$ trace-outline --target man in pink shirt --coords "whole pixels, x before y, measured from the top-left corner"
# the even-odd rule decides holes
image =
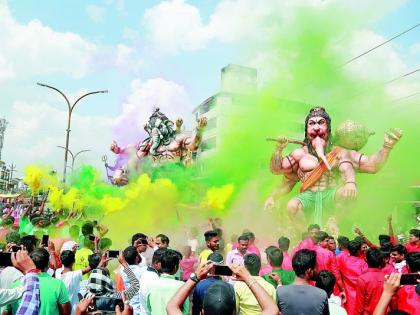
[[[409,232],[410,236],[409,237],[409,242],[405,244],[406,250],[407,248],[407,253],[414,252],[420,252],[420,230],[418,229],[411,229]]]
[[[356,284],[356,292],[355,315],[372,315],[383,291],[384,279],[385,275],[382,270],[383,264],[383,256],[380,250],[376,248],[369,248],[366,254],[366,258],[369,269],[359,277]]]
[[[292,260],[288,253],[288,251],[290,243],[290,239],[289,239],[286,237],[283,236],[278,239],[278,245],[283,254],[283,260],[281,268],[284,270],[289,270],[293,271],[292,264]]]
[[[342,260],[344,260],[348,257],[350,256],[349,249],[348,251],[349,242],[350,242],[348,238],[344,236],[339,236],[337,239],[338,246],[339,252],[336,257],[337,259],[337,266],[339,266],[342,262]]]
[[[302,249],[305,249],[314,250],[316,245],[315,240],[315,235],[320,229],[319,225],[315,224],[312,224],[308,226],[308,231],[307,238],[301,241],[294,249],[292,253],[292,257],[294,256],[296,252]]]
[[[393,309],[407,312],[409,314],[413,314],[417,315],[420,314],[420,295],[416,293],[416,285],[404,285],[399,287],[397,291],[394,295],[391,301],[391,308]],[[412,252],[407,254],[406,259],[408,268],[408,272],[413,273],[420,272],[420,252]]]
[[[336,258],[334,254],[328,249],[328,241],[329,237],[327,233],[323,231],[318,231],[315,236],[317,244],[315,247],[317,266],[317,271],[323,270],[327,270],[333,273],[336,278],[336,284],[335,295],[339,294],[345,301],[345,295],[343,283],[339,272],[337,266]]]
[[[344,285],[347,300],[344,306],[347,312],[347,313],[351,315],[355,313],[356,291],[358,277],[368,270],[368,265],[362,257],[362,252],[361,248],[362,244],[360,241],[353,240],[348,243],[348,251],[349,255],[344,258],[346,259],[338,259],[343,253],[340,254],[337,259],[338,263],[338,268],[340,272]]]
[[[238,245],[237,249],[234,249],[227,254],[226,263],[229,266],[234,264],[243,265],[244,265],[244,256],[251,253],[248,249],[249,244],[249,240],[248,236],[244,235],[242,235],[238,237]]]

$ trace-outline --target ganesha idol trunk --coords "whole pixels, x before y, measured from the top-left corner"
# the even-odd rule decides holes
[[[332,169],[328,162],[326,157],[324,153],[324,149],[326,145],[326,141],[323,139],[319,137],[316,137],[316,138],[312,140],[312,145],[314,148],[318,156],[324,163],[329,171]]]

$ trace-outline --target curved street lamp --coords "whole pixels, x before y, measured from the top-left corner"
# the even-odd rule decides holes
[[[75,160],[78,156],[78,155],[82,153],[92,151],[89,149],[87,149],[79,151],[75,154],[74,155],[70,149],[68,149],[67,148],[68,152],[72,158],[71,169],[73,172]],[[66,150],[66,148],[62,146],[56,146],[65,150]]]
[[[66,174],[68,155],[69,150],[69,146],[70,130],[72,113],[75,107],[79,101],[86,97],[90,95],[101,93],[108,93],[108,90],[103,90],[91,92],[85,94],[81,96],[72,104],[70,104],[70,102],[66,95],[63,92],[56,88],[52,86],[40,83],[36,84],[43,87],[51,88],[50,89],[54,90],[63,96],[67,104],[68,108],[68,117],[66,133],[66,143],[64,148],[65,150],[64,160],[63,181],[65,184],[66,180]]]

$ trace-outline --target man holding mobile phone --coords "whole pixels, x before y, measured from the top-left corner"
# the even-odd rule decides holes
[[[248,315],[247,314],[261,314],[261,307],[249,286],[245,283],[240,281],[235,281],[234,288],[236,300],[236,308],[240,314]],[[259,257],[255,254],[247,254],[244,258],[244,265],[252,277],[254,282],[258,283],[268,294],[275,302],[276,299],[276,290],[273,286],[258,275],[261,267],[261,261]]]
[[[20,250],[16,253],[10,253],[11,262],[15,268],[19,270],[25,275],[23,279],[23,286],[12,289],[0,289],[0,306],[2,306],[14,302],[22,297],[25,302],[20,305],[17,314],[25,314],[25,310],[33,311],[33,314],[38,314],[39,310],[39,280],[37,276],[37,270],[35,265],[28,255],[27,251]]]
[[[401,286],[395,294],[391,302],[391,309],[396,309],[407,312],[409,314],[417,314],[420,308],[420,296],[416,292],[416,285],[405,285]],[[407,267],[409,273],[420,273],[420,252],[411,252],[406,255],[406,259]],[[404,274],[401,275],[404,276]]]

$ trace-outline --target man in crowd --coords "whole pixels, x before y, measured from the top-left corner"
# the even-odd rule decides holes
[[[184,283],[183,281],[176,280],[174,275],[175,275],[179,267],[179,262],[182,258],[182,256],[178,251],[167,249],[162,253],[161,262],[161,270],[162,274],[158,280],[150,284],[149,291],[147,295],[147,308],[150,312],[151,315],[162,315],[166,314],[166,308],[167,304],[172,297]],[[184,315],[187,315],[189,310],[189,302],[187,299],[184,304]]]
[[[391,256],[393,259],[393,265],[395,272],[404,273],[408,272],[407,271],[405,256],[407,252],[405,247],[403,245],[399,244],[391,248]]]
[[[294,282],[295,276],[295,272],[288,270],[283,270],[282,268],[283,256],[283,252],[278,248],[272,250],[267,253],[267,257],[268,261],[272,268],[272,272],[263,276],[264,280],[271,283],[276,289],[279,284],[284,285],[288,285]]]
[[[337,238],[338,248],[338,253],[336,253],[337,260],[337,264],[338,266],[341,262],[341,260],[345,260],[348,256],[350,256],[348,249],[349,244],[350,240],[346,237],[344,236],[340,236]]]
[[[80,285],[83,279],[83,275],[89,273],[91,270],[90,266],[86,267],[85,269],[73,271],[73,266],[75,262],[75,253],[70,250],[64,250],[61,254],[61,261],[63,265],[63,268],[61,272],[56,272],[56,278],[63,281],[68,293],[70,302],[72,307],[72,314],[74,314],[77,305],[79,301],[78,294],[80,290]],[[105,258],[102,262],[105,263]]]
[[[255,244],[255,235],[254,233],[250,231],[247,231],[242,234],[247,237],[248,237],[249,241],[248,250],[250,253],[254,253],[255,254],[261,259],[261,254],[259,249]]]
[[[337,266],[336,258],[332,251],[328,250],[328,243],[329,237],[327,233],[323,231],[318,231],[315,235],[315,239],[317,244],[314,249],[317,253],[316,257],[317,265],[318,270],[327,270],[333,273],[336,279],[336,295],[340,294],[341,298],[345,299],[344,286],[340,275]]]
[[[383,290],[384,279],[385,275],[382,270],[383,265],[384,263],[382,254],[380,250],[375,248],[369,248],[366,253],[366,258],[369,269],[358,278],[356,285],[356,292],[355,315],[362,315],[373,314],[375,308],[379,300]]]
[[[327,246],[328,250],[330,250],[335,256],[336,254],[336,248],[337,250],[336,242],[333,236],[329,236],[328,239],[328,248]]]
[[[391,308],[393,309],[407,312],[409,314],[418,314],[420,311],[420,295],[416,291],[416,285],[404,285],[399,288],[391,302]],[[410,273],[415,273],[420,272],[420,252],[411,252],[407,254],[406,259],[409,274]]]
[[[361,246],[362,246],[361,241],[353,240],[348,243],[348,249],[349,255],[344,259],[338,259],[345,253],[341,253],[337,258],[338,264],[338,268],[340,272],[344,285],[345,292],[347,300],[345,304],[345,308],[348,314],[354,314],[355,310],[356,294],[357,283],[358,277],[368,270],[368,266],[363,257]]]
[[[295,281],[290,285],[277,287],[277,303],[282,315],[308,314],[315,315],[325,315],[329,314],[328,301],[328,297],[325,291],[310,285],[310,281],[314,279],[316,267],[316,252],[312,250],[304,249],[297,251],[292,260],[292,265],[296,276]]]
[[[279,248],[282,252],[283,256],[282,269],[285,270],[289,270],[293,271],[292,264],[292,260],[288,253],[289,248],[290,244],[290,239],[286,237],[283,236],[278,239],[278,246]]]
[[[215,251],[219,249],[219,237],[217,232],[215,231],[208,231],[204,233],[205,240],[207,248],[201,252],[199,256],[200,262],[200,264],[205,263],[207,260],[209,255]]]
[[[154,252],[152,259],[152,262],[150,266],[142,267],[144,269],[142,273],[139,281],[141,285],[140,286],[139,294],[140,306],[140,313],[143,314],[150,315],[150,312],[147,307],[147,296],[149,292],[151,285],[159,280],[159,275],[161,272],[161,260],[163,253],[168,249],[159,249]]]
[[[249,242],[249,238],[245,235],[241,235],[238,239],[238,248],[234,249],[227,254],[226,263],[226,265],[231,265],[235,264],[242,265],[244,264],[244,257],[245,255],[250,253],[248,250]]]
[[[320,228],[318,224],[312,224],[308,226],[307,232],[307,238],[306,238],[299,243],[294,249],[292,253],[292,256],[294,256],[296,252],[302,249],[305,249],[314,250],[315,248],[316,243],[315,238],[316,233],[320,231]]]
[[[211,275],[202,280],[198,282],[193,292],[192,305],[193,303],[192,310],[192,315],[200,315],[202,309],[204,297],[206,293],[210,286],[217,282],[223,282],[222,277],[215,275]],[[214,252],[208,256],[208,262],[219,263],[223,263],[223,257],[219,252]]]
[[[407,248],[407,253],[414,252],[420,252],[420,230],[418,229],[411,229],[409,232],[409,242],[405,244],[406,250]]]
[[[13,266],[26,276],[23,277],[23,285],[12,289],[0,288],[0,307],[4,307],[6,305],[22,298],[22,302],[17,310],[17,314],[21,315],[32,314],[39,314],[40,304],[39,281],[35,264],[33,262],[29,256],[27,251],[23,250],[20,250],[16,253],[11,253],[11,259]]]
[[[169,241],[170,243],[169,237],[163,234],[159,234],[156,236],[155,243],[158,248],[168,248],[169,246]]]
[[[137,250],[134,246],[130,246],[123,250],[123,254],[124,258],[140,283],[141,276],[145,269],[145,267],[140,267],[139,265],[141,261],[140,255]],[[140,294],[136,294],[129,302],[130,305],[133,309],[133,315],[140,315],[141,311]],[[124,272],[120,272],[124,283],[124,288],[129,289],[130,287],[130,282],[128,276]]]
[[[146,235],[142,233],[137,233],[132,236],[131,245],[135,247],[136,247],[137,250],[141,258],[141,261],[140,266],[147,266],[147,262],[145,254],[148,248],[148,240],[147,235]]]
[[[329,311],[330,315],[347,315],[346,311],[341,305],[341,299],[333,295],[333,292],[335,284],[335,276],[330,272],[326,270],[321,270],[317,277],[316,283],[316,287],[322,289],[327,293],[328,297],[328,301]]]
[[[30,253],[30,257],[38,270],[42,271],[38,274],[40,291],[40,315],[58,314],[71,315],[71,305],[69,299],[68,293],[63,281],[53,278],[47,273],[50,256],[47,250],[43,248],[36,248]],[[21,284],[19,280],[14,285],[18,286]],[[12,307],[15,311],[17,308],[17,304]]]
[[[252,315],[261,314],[261,307],[250,289],[247,284],[243,282],[237,281],[234,285],[236,304],[237,313],[245,315]],[[261,261],[259,257],[255,254],[247,254],[244,258],[244,265],[249,272],[253,278],[269,295],[275,302],[276,296],[276,292],[272,285],[264,280],[262,277],[258,276],[261,265]]]

